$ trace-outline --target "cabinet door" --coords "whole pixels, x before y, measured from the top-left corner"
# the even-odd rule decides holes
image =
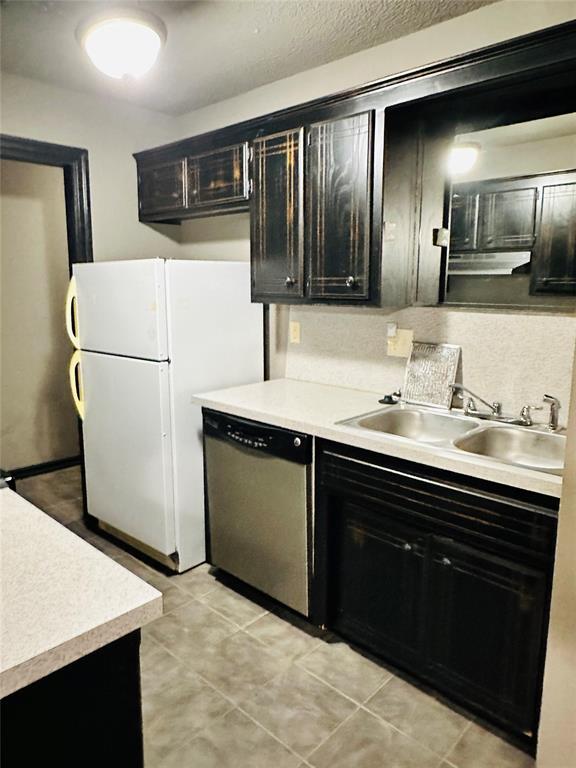
[[[310,129],[307,168],[307,251],[310,273],[309,296],[315,298],[366,300],[370,295],[371,205],[372,173],[373,113],[364,113],[358,115],[312,125]]]
[[[504,250],[524,248],[528,249],[532,248],[534,241],[537,195],[536,186],[528,188],[520,189],[496,189],[482,193],[480,197],[481,222],[480,227],[479,249],[499,249]]]
[[[478,194],[474,192],[465,192],[454,189],[452,195],[451,205],[450,250],[455,253],[477,249],[478,235]]]
[[[191,209],[224,206],[228,207],[248,201],[247,146],[245,142],[236,145],[189,157],[187,161],[188,177],[188,204]]]
[[[572,183],[544,186],[542,190],[542,209],[537,242],[532,261],[532,278],[531,291],[539,293],[553,293],[576,294],[576,181]]]
[[[506,722],[519,731],[530,734],[536,727],[538,694],[540,683],[540,660],[547,578],[544,573],[451,541],[434,538],[430,562],[428,613],[428,651],[429,665],[435,678],[444,689],[455,693],[461,698]]]
[[[184,158],[176,161],[172,161],[138,168],[138,181],[139,207],[141,215],[178,211],[184,209],[186,205],[186,198],[185,187],[186,173],[185,168],[186,164]]]
[[[300,128],[256,139],[253,145],[253,193],[251,203],[251,241],[252,295],[254,300],[267,301],[304,296],[303,260],[303,129]]]
[[[388,519],[381,511],[373,511],[351,501],[333,501],[338,513],[333,517],[335,544],[330,579],[332,593],[330,610],[335,628],[347,636],[399,662],[417,663],[420,654],[423,600],[423,583],[425,542],[416,530]]]

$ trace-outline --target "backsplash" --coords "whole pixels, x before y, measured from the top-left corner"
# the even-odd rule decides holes
[[[329,308],[290,307],[290,320],[301,322],[301,344],[288,344],[286,356],[286,377],[383,393],[402,387],[406,358],[388,357],[386,353],[387,322],[396,322],[399,328],[413,329],[415,341],[455,343],[462,347],[461,371],[457,378],[488,401],[501,400],[505,413],[517,414],[524,404],[540,404],[544,393],[555,395],[562,402],[561,424],[567,420],[576,336],[576,316],[528,313],[460,310],[435,308],[412,308],[395,311]],[[546,421],[547,409],[534,414],[535,421]]]

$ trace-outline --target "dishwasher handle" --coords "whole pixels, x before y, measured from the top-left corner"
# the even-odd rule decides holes
[[[299,464],[310,464],[312,460],[312,439],[309,435],[258,422],[231,416],[221,413],[204,409],[203,414],[204,435],[235,444],[241,447],[263,454],[275,456]]]

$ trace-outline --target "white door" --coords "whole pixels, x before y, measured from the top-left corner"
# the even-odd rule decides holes
[[[74,273],[76,281],[79,345],[80,349],[152,360],[164,360],[168,359],[167,338],[165,276],[165,262],[161,259],[74,264]]]
[[[173,475],[170,416],[169,364],[86,352],[80,352],[84,394],[84,442],[88,513],[167,556],[175,551]]]

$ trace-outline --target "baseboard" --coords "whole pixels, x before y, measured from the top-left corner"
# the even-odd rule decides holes
[[[6,478],[10,477],[14,480],[18,480],[38,475],[52,472],[78,465],[81,463],[81,455],[69,457],[52,461],[15,469],[8,470],[0,469],[0,475]]]

